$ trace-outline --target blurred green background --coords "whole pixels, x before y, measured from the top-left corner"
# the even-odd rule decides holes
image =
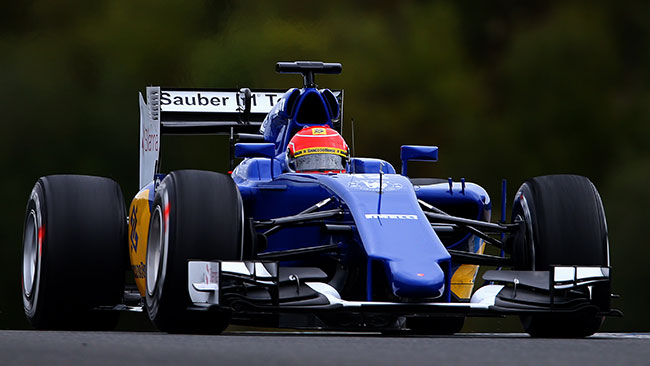
[[[350,118],[355,119],[356,155],[380,157],[399,167],[400,144],[430,144],[440,146],[440,163],[418,165],[414,172],[421,176],[465,178],[485,186],[498,203],[502,177],[510,182],[508,199],[527,177],[561,172],[587,175],[601,191],[608,219],[615,292],[623,297],[614,304],[624,310],[626,318],[608,320],[603,330],[650,331],[648,277],[650,184],[650,2],[643,0],[609,2],[591,1],[367,1],[170,1],[134,0],[58,1],[32,0],[4,3],[0,18],[0,191],[4,199],[0,217],[0,328],[28,327],[22,312],[20,289],[21,240],[24,211],[29,192],[39,176],[57,173],[75,173],[107,176],[119,181],[128,200],[137,192],[139,123],[137,93],[147,86],[286,88],[301,85],[300,77],[275,74],[275,61],[318,60],[343,63],[343,75],[318,77],[320,86],[345,89],[345,137],[350,138]],[[227,145],[222,138],[163,139],[164,169],[183,168],[226,170]],[[470,322],[465,330],[520,330],[516,322],[486,323]]]

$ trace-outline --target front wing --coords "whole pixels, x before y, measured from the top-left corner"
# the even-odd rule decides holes
[[[193,304],[191,310],[203,311],[219,309],[233,311],[233,319],[251,320],[253,325],[262,315],[309,313],[329,319],[336,318],[338,314],[356,314],[363,318],[369,315],[398,316],[495,316],[558,312],[571,313],[587,312],[604,316],[621,316],[620,311],[610,309],[608,304],[597,304],[590,298],[594,286],[605,286],[609,290],[610,272],[609,267],[555,266],[549,271],[487,271],[483,278],[489,283],[476,291],[469,302],[459,303],[437,302],[409,302],[349,301],[343,299],[335,288],[326,283],[326,274],[316,267],[280,267],[277,261],[189,261],[188,266],[188,291]],[[327,322],[315,323],[299,317],[303,320],[286,325],[295,328],[328,328]],[[368,325],[366,321],[361,321],[356,326]]]

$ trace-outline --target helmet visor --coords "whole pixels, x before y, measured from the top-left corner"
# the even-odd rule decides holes
[[[344,158],[338,155],[332,154],[307,154],[295,158],[295,170],[299,172],[302,171],[339,171],[345,169],[344,162]]]

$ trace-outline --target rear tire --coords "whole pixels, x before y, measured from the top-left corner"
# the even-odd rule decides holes
[[[572,175],[553,175],[533,178],[526,181],[518,190],[513,209],[513,221],[523,219],[525,230],[514,238],[513,257],[518,264],[518,269],[544,271],[549,270],[551,265],[568,265],[609,266],[608,236],[605,216],[600,196],[593,183],[584,177]],[[577,314],[549,314],[522,316],[522,324],[526,332],[535,337],[586,337],[596,332],[604,320],[603,316],[596,316],[596,309]],[[609,309],[610,293],[608,285],[598,285],[593,287],[592,302],[602,309]]]
[[[22,280],[24,311],[31,325],[38,329],[92,329],[105,330],[114,328],[119,318],[119,311],[98,311],[93,309],[100,306],[109,307],[121,303],[124,289],[124,260],[127,248],[126,237],[126,212],[120,187],[113,180],[97,177],[69,175],[57,175],[40,178],[35,185],[28,201],[24,228]]]
[[[187,311],[191,304],[187,284],[188,273],[187,260],[241,260],[243,248],[243,204],[237,187],[230,177],[222,174],[203,171],[185,170],[171,172],[161,183],[156,192],[150,224],[147,251],[146,307],[149,317],[159,330],[174,333],[220,333],[228,326],[230,314],[223,312],[215,312]]]

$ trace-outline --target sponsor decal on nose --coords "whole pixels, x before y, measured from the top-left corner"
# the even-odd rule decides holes
[[[418,216],[417,215],[407,214],[365,214],[365,218],[368,219],[387,219],[408,220],[417,220]]]

